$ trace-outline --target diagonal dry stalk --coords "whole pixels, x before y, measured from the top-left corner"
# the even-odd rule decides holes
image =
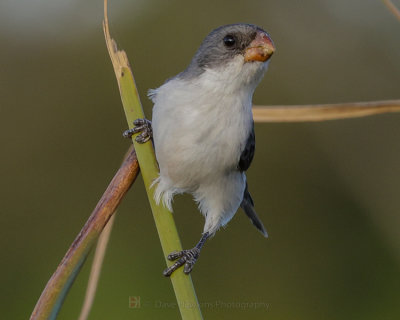
[[[134,148],[131,147],[121,166],[110,183],[99,202],[82,229],[72,244],[44,289],[34,309],[30,318],[32,320],[42,320],[55,319],[59,311],[67,293],[90,251],[104,227],[111,217],[124,196],[136,178],[139,172],[139,167]]]
[[[391,0],[382,0],[389,10],[394,14],[396,18],[400,21],[400,11],[394,4]]]
[[[105,254],[115,218],[116,211],[108,221],[99,237],[96,248],[88,281],[87,288],[82,308],[78,320],[86,320],[88,317],[92,307],[97,289],[98,282],[100,277],[101,270],[103,263]]]

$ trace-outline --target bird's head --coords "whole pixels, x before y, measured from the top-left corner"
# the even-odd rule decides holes
[[[182,75],[188,78],[198,76],[207,71],[213,73],[224,81],[237,79],[241,84],[253,82],[257,85],[266,69],[270,58],[275,51],[275,47],[271,38],[268,33],[259,27],[249,24],[233,24],[219,27],[211,32],[204,40],[196,53],[189,66]]]

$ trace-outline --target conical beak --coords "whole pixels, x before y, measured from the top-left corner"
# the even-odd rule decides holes
[[[259,30],[255,38],[245,50],[244,58],[245,62],[259,61],[264,62],[268,60],[271,57],[275,50],[275,47],[271,38],[266,32]]]

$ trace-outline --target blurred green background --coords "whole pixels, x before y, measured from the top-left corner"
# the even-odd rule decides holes
[[[247,177],[257,210],[271,236],[264,240],[241,212],[207,244],[192,274],[199,300],[204,304],[203,313],[206,319],[400,319],[400,113],[373,117],[320,123],[286,124],[256,124],[257,152]],[[103,11],[102,1],[52,0],[1,0],[0,5],[0,102],[1,180],[0,235],[1,265],[0,306],[3,319],[27,319],[43,288],[114,174],[129,144],[120,135],[127,128],[114,75],[104,42],[101,24]],[[110,0],[109,15],[112,35],[128,53],[147,114],[151,115],[151,104],[145,96],[148,89],[161,85],[165,79],[183,70],[207,33],[221,24],[244,22],[257,24],[269,31],[277,47],[268,72],[255,94],[254,104],[290,104],[333,103],[400,98],[400,23],[379,0],[227,1],[200,1]],[[90,319],[178,319],[179,315],[170,281],[162,277],[165,262],[140,177],[119,209]],[[177,197],[174,204],[175,216],[184,247],[191,247],[198,239],[203,227],[203,219],[189,195]],[[75,319],[79,313],[89,270],[88,262],[75,282],[58,319]],[[128,308],[129,296],[141,297],[141,308]],[[256,309],[245,303],[259,303]]]

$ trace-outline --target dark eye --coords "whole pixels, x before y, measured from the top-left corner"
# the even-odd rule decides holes
[[[223,40],[225,45],[228,47],[232,47],[236,42],[235,38],[231,35],[226,35],[228,36],[225,36]]]

